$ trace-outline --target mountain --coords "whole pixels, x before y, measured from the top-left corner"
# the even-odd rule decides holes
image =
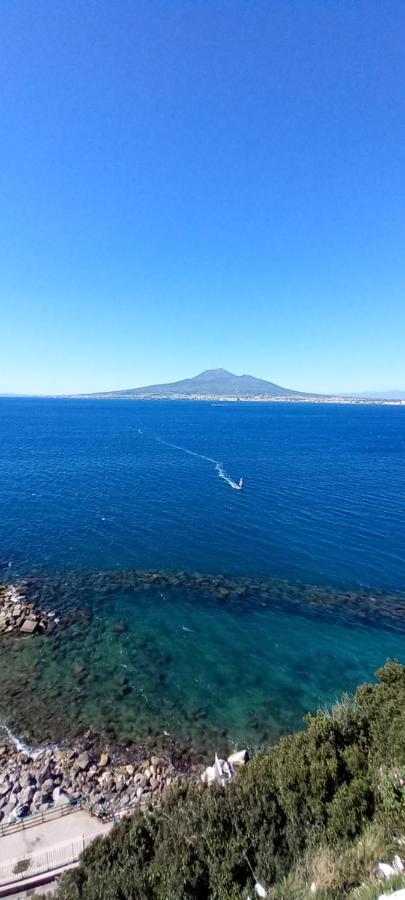
[[[114,398],[168,398],[207,397],[211,398],[222,397],[240,397],[244,398],[253,397],[301,397],[310,396],[297,391],[290,390],[268,381],[244,374],[239,376],[224,369],[212,369],[205,371],[194,377],[172,383],[152,385],[143,387],[109,392],[95,395]]]

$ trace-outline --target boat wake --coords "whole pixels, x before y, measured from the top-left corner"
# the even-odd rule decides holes
[[[184,447],[166,441],[158,437],[155,440],[164,445],[170,447],[179,451],[198,458],[213,464],[217,473],[219,478],[223,479],[232,489],[240,491],[243,486],[243,477],[240,478],[239,482],[234,481],[225,471],[221,462],[213,458],[203,455]]]

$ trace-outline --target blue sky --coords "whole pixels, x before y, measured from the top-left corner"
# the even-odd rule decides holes
[[[169,0],[1,0],[0,13],[1,142],[0,147],[0,392],[63,392],[121,388],[181,378],[215,366],[250,373],[300,390],[355,390],[405,388],[405,3],[375,0]]]

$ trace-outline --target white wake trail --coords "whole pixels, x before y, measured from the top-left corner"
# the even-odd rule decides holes
[[[219,477],[226,481],[233,489],[238,490],[242,490],[243,481],[236,482],[231,479],[227,474],[220,463],[218,461],[215,466],[217,472]]]
[[[164,440],[158,437],[155,439],[160,443],[164,445],[211,463],[214,465],[219,478],[223,479],[232,489],[241,491],[243,484],[243,479],[241,478],[239,482],[235,482],[225,471],[221,462],[217,460],[189,449]]]

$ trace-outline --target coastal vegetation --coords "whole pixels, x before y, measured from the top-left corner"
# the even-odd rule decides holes
[[[392,660],[377,672],[378,683],[361,685],[352,699],[346,697],[332,708],[307,717],[305,729],[284,738],[275,745],[257,754],[225,788],[207,787],[192,781],[179,781],[158,805],[139,811],[116,826],[107,838],[94,842],[83,854],[80,867],[64,876],[58,890],[58,900],[205,900],[244,900],[255,895],[255,883],[259,881],[269,898],[289,900],[313,896],[331,898],[349,897],[368,900],[380,896],[383,886],[375,879],[375,868],[380,860],[390,861],[396,853],[403,854],[405,825],[405,668]],[[405,885],[401,873],[393,879],[392,886]]]

